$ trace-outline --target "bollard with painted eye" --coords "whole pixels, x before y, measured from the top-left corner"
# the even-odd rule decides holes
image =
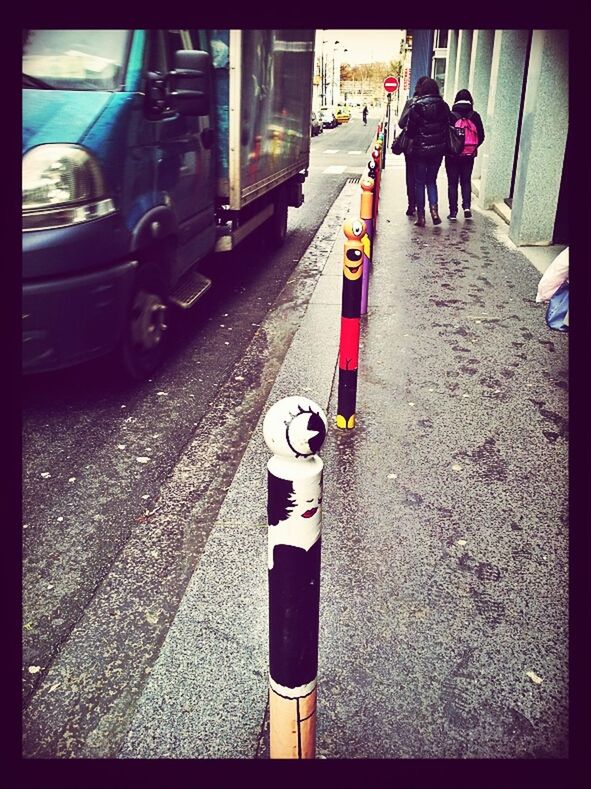
[[[373,242],[373,224],[372,220],[373,210],[373,196],[375,181],[368,176],[363,176],[360,181],[361,191],[360,218],[365,222],[366,226],[367,234],[371,242]],[[371,257],[371,247],[368,253],[368,257]]]
[[[355,426],[356,412],[356,398],[360,329],[360,319],[364,247],[361,239],[366,233],[365,223],[360,219],[349,219],[344,224],[343,229],[347,239],[344,246],[342,304],[341,327],[339,354],[339,373],[337,415],[336,426],[343,429],[350,429]]]
[[[269,409],[263,422],[263,433],[266,444],[274,454],[268,462],[268,507],[269,658],[270,758],[307,759],[315,757],[321,539],[321,514],[323,462],[317,454],[325,440],[327,429],[326,415],[316,403],[305,397],[292,396],[281,399]]]
[[[368,170],[367,177],[371,179],[374,184],[372,206],[372,242],[374,240],[377,228],[376,223],[377,191],[377,175],[375,162],[371,159],[368,163]]]

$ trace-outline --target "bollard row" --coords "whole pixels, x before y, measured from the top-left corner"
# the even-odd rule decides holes
[[[327,434],[327,417],[317,404],[305,397],[285,397],[269,409],[263,423],[264,440],[273,454],[267,464],[268,574],[269,604],[269,710],[271,759],[315,759],[321,548],[321,515],[323,463],[318,454]],[[336,426],[344,430],[355,427],[361,315],[367,314],[368,280],[377,221],[384,133],[381,122],[378,127],[367,175],[360,180],[361,196],[359,218],[348,219],[342,227],[346,238],[344,247],[339,358],[339,375]]]

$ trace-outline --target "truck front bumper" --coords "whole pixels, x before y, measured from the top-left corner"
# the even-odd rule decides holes
[[[121,336],[137,263],[132,260],[103,270],[61,278],[23,283],[22,319],[23,323],[23,373],[44,372],[64,368],[107,353],[113,349]]]

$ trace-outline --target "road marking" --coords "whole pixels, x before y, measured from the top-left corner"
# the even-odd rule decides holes
[[[363,153],[363,151],[359,150],[356,150],[352,151],[348,151],[348,154],[351,155],[358,155]]]
[[[328,167],[322,171],[326,174],[341,174],[347,169],[346,166],[334,165]]]
[[[335,154],[339,152],[339,149],[326,149],[325,152],[327,154]]]

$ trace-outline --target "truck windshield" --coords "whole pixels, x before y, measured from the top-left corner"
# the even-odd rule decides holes
[[[85,91],[89,90],[112,91],[122,88],[130,31],[122,30],[25,30],[23,37],[23,86],[29,88],[40,87]]]

